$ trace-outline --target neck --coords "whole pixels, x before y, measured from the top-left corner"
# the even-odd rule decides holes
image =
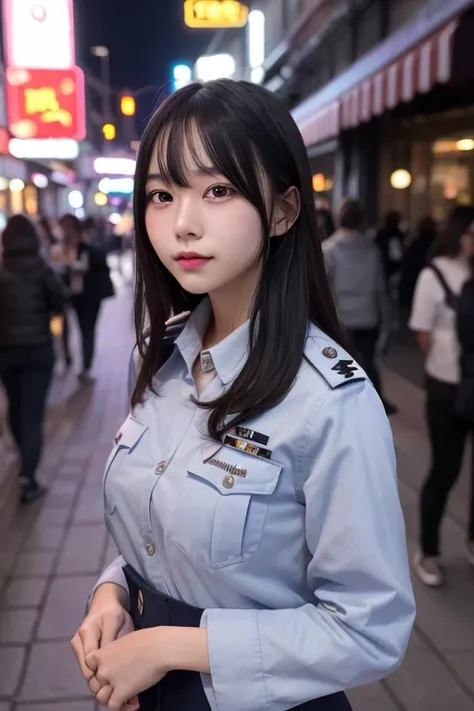
[[[212,310],[212,317],[204,339],[203,347],[209,348],[223,340],[247,321],[250,317],[253,299],[258,282],[259,274],[254,273],[245,277],[240,277],[239,282],[235,282],[218,291],[209,294]]]

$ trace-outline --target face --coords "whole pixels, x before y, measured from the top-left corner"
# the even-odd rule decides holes
[[[188,148],[184,145],[184,163],[187,167],[187,180],[189,188],[166,184],[159,175],[155,148],[151,162],[146,188],[147,202],[145,219],[147,232],[151,243],[159,259],[185,290],[194,294],[217,294],[223,290],[238,291],[240,287],[248,289],[249,285],[256,287],[261,269],[262,224],[258,213],[254,206],[238,193],[226,177],[215,172],[201,145],[196,145],[199,161],[210,169],[204,172],[197,167]]]

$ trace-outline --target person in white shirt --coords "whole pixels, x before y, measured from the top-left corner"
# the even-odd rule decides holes
[[[460,348],[456,332],[456,298],[470,275],[470,259],[474,254],[474,206],[459,206],[454,209],[448,219],[445,232],[438,238],[433,248],[430,263],[421,273],[416,286],[409,326],[416,334],[419,347],[426,355],[425,365],[427,398],[426,405],[426,415],[431,448],[431,466],[422,490],[420,506],[421,522],[420,549],[414,559],[413,567],[416,574],[426,585],[437,587],[444,582],[443,570],[439,562],[440,546],[440,528],[448,497],[460,474],[466,442],[471,430],[470,425],[456,415],[456,399],[461,376],[460,371]],[[471,489],[470,521],[467,544],[468,559],[474,565],[474,493]]]

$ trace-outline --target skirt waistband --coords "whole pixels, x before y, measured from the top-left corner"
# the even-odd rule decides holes
[[[203,610],[172,598],[153,589],[134,569],[127,565],[124,569],[130,593],[130,613],[137,629],[142,629],[157,626],[199,627]]]
[[[127,565],[124,569],[130,593],[130,613],[136,630],[159,626],[199,627],[203,610],[172,598],[153,589],[134,569]],[[139,696],[140,711],[202,711],[211,711],[210,707],[203,689],[200,673],[185,671],[173,671],[166,675],[162,681]],[[351,711],[351,707],[344,693],[340,692],[335,694],[305,703],[295,708],[299,711]]]

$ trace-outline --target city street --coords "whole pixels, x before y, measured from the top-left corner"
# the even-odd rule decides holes
[[[107,303],[102,314],[95,372],[98,381],[92,388],[78,389],[74,373],[56,377],[49,409],[47,446],[41,470],[41,477],[52,489],[45,503],[27,512],[17,513],[3,536],[0,557],[0,584],[5,583],[0,601],[0,711],[92,711],[95,707],[69,648],[69,641],[83,617],[86,596],[102,567],[116,553],[107,538],[103,522],[101,482],[104,463],[116,431],[126,413],[126,366],[132,343],[130,293],[126,287],[117,299]],[[383,683],[350,692],[355,711],[446,711],[449,707],[461,711],[474,710],[474,616],[471,609],[474,596],[474,570],[466,563],[463,550],[468,482],[466,475],[453,495],[444,529],[445,554],[449,578],[445,588],[436,592],[417,585],[418,619],[406,659],[400,670]],[[400,490],[406,517],[411,552],[416,537],[418,492],[427,464],[427,448],[423,428],[423,395],[418,386],[388,368],[384,373],[387,396],[399,406],[400,412],[393,420],[399,460]]]

